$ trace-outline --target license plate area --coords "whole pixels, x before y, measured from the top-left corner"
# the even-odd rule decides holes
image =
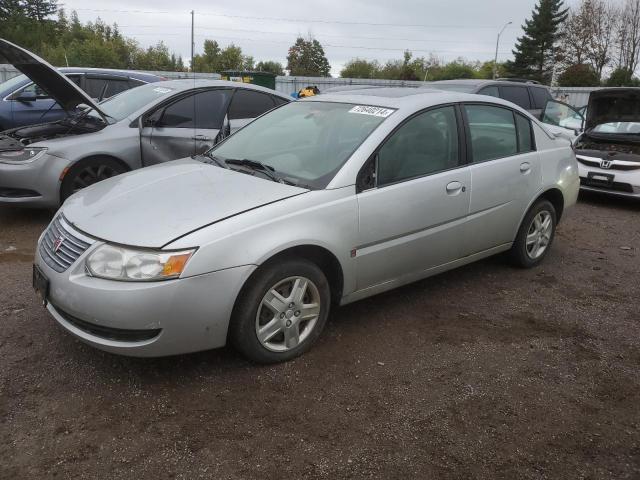
[[[46,306],[49,292],[49,281],[45,274],[41,270],[38,266],[34,264],[33,266],[32,281],[32,286],[36,293],[41,299],[44,306]]]
[[[614,174],[608,174],[596,172],[588,172],[588,179],[590,184],[594,186],[612,187],[614,180]]]

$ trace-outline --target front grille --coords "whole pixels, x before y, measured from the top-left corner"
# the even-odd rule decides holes
[[[40,255],[48,266],[60,273],[68,269],[87,249],[91,244],[91,240],[78,232],[66,221],[62,215],[58,215],[53,221],[43,235],[39,248]]]
[[[609,169],[614,170],[619,170],[626,171],[640,169],[640,163],[634,164],[636,163],[616,163],[616,161],[611,161]],[[584,165],[598,168],[602,168],[600,164],[600,160],[596,160],[588,159],[578,156],[577,155],[577,160]]]
[[[80,319],[62,310],[55,305],[51,304],[55,310],[64,320],[81,330],[92,335],[108,340],[127,342],[138,342],[152,339],[156,337],[161,333],[161,329],[124,329],[109,327],[88,322]]]

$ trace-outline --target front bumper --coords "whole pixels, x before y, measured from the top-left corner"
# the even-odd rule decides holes
[[[70,164],[68,160],[45,153],[42,157],[30,163],[0,163],[0,204],[8,204],[47,208],[56,207],[60,204],[60,176],[64,169]]]
[[[636,198],[640,198],[640,169],[634,170],[627,170],[605,169],[578,163],[580,180],[580,190],[596,192],[623,197]],[[594,182],[592,178],[593,174],[598,175],[613,175],[613,180],[609,185]]]
[[[101,242],[97,242],[85,252],[64,272],[58,273],[45,263],[38,247],[35,262],[49,280],[48,311],[63,328],[87,344],[112,353],[143,357],[156,357],[200,351],[225,346],[228,327],[234,303],[242,286],[255,267],[251,265],[228,269],[197,276],[157,282],[124,282],[107,280],[88,276],[84,269],[84,260]]]

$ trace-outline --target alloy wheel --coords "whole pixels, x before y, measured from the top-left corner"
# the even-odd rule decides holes
[[[307,278],[299,276],[293,276],[280,281],[269,289],[261,301],[256,314],[255,325],[255,331],[260,344],[270,351],[279,352],[285,352],[295,348],[309,337],[316,325],[321,311],[321,300],[319,291],[316,285]]]
[[[529,227],[526,238],[526,251],[529,258],[536,259],[543,255],[548,247],[553,231],[553,222],[551,213],[545,210],[542,210],[534,217]]]
[[[90,165],[78,172],[73,179],[72,186],[72,191],[74,193],[93,184],[120,174],[121,172],[108,165]]]

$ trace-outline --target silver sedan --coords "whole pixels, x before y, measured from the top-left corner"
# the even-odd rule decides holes
[[[577,198],[579,186],[577,162],[569,143],[550,134],[534,117],[508,101],[469,94],[415,89],[372,89],[318,96],[282,106],[262,116],[216,146],[199,160],[184,159],[121,175],[92,186],[70,197],[40,239],[34,266],[34,285],[52,316],[63,328],[90,345],[110,352],[136,356],[162,356],[221,347],[229,341],[254,362],[286,361],[306,351],[320,335],[332,306],[343,305],[502,252],[508,252],[515,265],[532,268],[544,260],[552,244],[557,223]]]

